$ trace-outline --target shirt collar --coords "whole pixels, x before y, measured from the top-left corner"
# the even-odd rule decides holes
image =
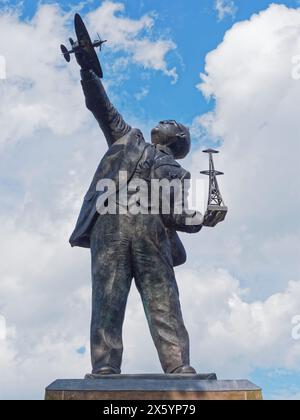
[[[157,144],[156,147],[158,150],[168,155],[169,155],[173,156],[172,152],[170,148],[168,146],[164,145]]]

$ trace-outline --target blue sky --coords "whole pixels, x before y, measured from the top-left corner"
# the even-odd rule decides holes
[[[142,105],[131,102],[131,111],[142,115],[144,119],[159,120],[164,116],[168,118],[174,118],[189,123],[198,115],[212,108],[213,104],[206,101],[195,87],[199,82],[199,73],[204,70],[204,61],[207,53],[217,47],[222,40],[226,31],[237,21],[248,19],[254,14],[268,7],[271,3],[284,4],[291,7],[295,7],[299,4],[297,0],[274,1],[264,0],[236,0],[237,11],[234,16],[229,15],[220,21],[216,18],[216,11],[214,7],[214,0],[176,0],[128,0],[123,2],[126,6],[126,14],[133,18],[137,18],[150,11],[154,11],[157,15],[157,20],[155,28],[159,36],[164,34],[174,40],[178,47],[176,53],[170,52],[169,62],[178,67],[179,81],[175,86],[169,84],[165,78],[158,74],[153,74],[151,78],[150,94],[143,101]],[[145,83],[139,78],[140,68],[130,68],[130,78],[122,88],[127,90],[129,98]],[[38,2],[28,0],[24,0],[24,7],[22,11],[24,19],[32,17],[36,10]],[[66,10],[78,5],[78,1],[70,1],[50,1],[46,3],[58,3]],[[82,15],[99,5],[99,0],[91,0],[82,10]],[[7,2],[11,4],[17,4],[18,0]],[[110,72],[108,67],[105,72]],[[129,106],[127,100],[125,105]],[[101,28],[98,29],[101,35]]]
[[[118,0],[125,8],[118,16],[136,23],[145,15],[153,17],[153,28],[134,33],[134,41],[150,40],[156,48],[161,40],[176,43],[176,49],[168,48],[165,55],[155,54],[162,61],[158,70],[153,62],[145,69],[148,57],[145,51],[141,66],[132,58],[139,46],[135,45],[125,66],[113,67],[118,60],[127,56],[125,50],[113,51],[109,36],[101,57],[106,81],[113,101],[128,120],[144,129],[147,138],[152,124],[161,119],[172,118],[194,127],[194,153],[184,164],[197,174],[208,163],[202,158],[201,147],[212,141],[221,140],[222,147],[217,166],[226,173],[221,187],[231,211],[227,223],[198,237],[183,237],[190,256],[187,266],[177,272],[188,327],[191,335],[194,359],[198,370],[215,370],[223,378],[246,377],[264,388],[266,398],[300,397],[300,347],[291,337],[291,317],[300,313],[299,227],[296,222],[300,207],[298,184],[292,168],[297,166],[300,98],[300,86],[290,78],[290,59],[300,51],[300,17],[298,0],[234,0],[235,12],[220,19],[213,0]],[[0,380],[0,396],[41,397],[40,389],[54,376],[81,376],[81,367],[89,369],[88,339],[89,303],[89,255],[83,251],[68,249],[68,238],[78,212],[82,195],[105,149],[105,144],[100,142],[99,128],[84,108],[78,70],[74,62],[68,66],[59,56],[59,42],[66,42],[73,29],[70,20],[66,22],[64,13],[76,10],[78,1],[6,1],[0,1],[0,54],[7,57],[8,80],[0,84],[0,93],[6,102],[0,109],[2,136],[0,140],[0,158],[3,163],[0,173],[0,221],[5,239],[0,247],[3,258],[0,264],[0,316],[4,317],[8,326],[7,342],[0,341],[0,367],[9,386]],[[159,371],[138,296],[134,293],[129,303],[126,334],[125,372]],[[102,1],[90,0],[79,11],[86,18],[101,9]],[[212,98],[207,100],[197,87],[206,64],[209,72],[205,87]],[[9,13],[18,4],[20,16],[10,22]],[[179,75],[176,84],[166,72],[174,67]],[[136,331],[142,336],[143,348],[135,346]],[[104,32],[95,21],[90,35]],[[287,5],[292,10],[271,8],[271,4]],[[23,369],[17,387],[14,382],[18,369]],[[59,4],[59,9],[44,9],[45,4]],[[32,388],[25,390],[26,378],[32,378]],[[263,12],[260,18],[249,20],[257,12]],[[238,42],[242,34],[245,46]],[[11,45],[7,46],[7,37],[11,38]],[[287,209],[286,202],[294,202]],[[223,42],[226,33],[231,36]],[[46,24],[49,32],[42,31]]]

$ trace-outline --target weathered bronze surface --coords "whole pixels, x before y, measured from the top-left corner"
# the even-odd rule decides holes
[[[127,300],[133,278],[140,294],[151,333],[164,373],[197,373],[190,367],[189,338],[182,317],[178,289],[173,268],[186,262],[186,254],[177,232],[198,233],[203,227],[203,216],[195,211],[178,215],[174,211],[167,215],[161,214],[120,214],[120,203],[116,203],[118,210],[117,214],[99,215],[96,206],[100,194],[96,187],[100,180],[107,179],[114,181],[119,193],[125,185],[120,185],[119,172],[127,172],[127,180],[138,179],[149,182],[153,179],[164,180],[179,180],[183,184],[185,180],[190,179],[190,174],[176,161],[185,157],[190,152],[191,142],[189,129],[173,120],[162,120],[152,131],[152,145],[146,142],[140,130],[132,128],[112,105],[101,82],[102,73],[95,71],[94,50],[89,43],[89,48],[74,48],[74,52],[81,69],[82,85],[87,107],[93,114],[105,136],[108,146],[108,151],[102,159],[89,189],[85,197],[76,227],[70,239],[71,245],[90,248],[92,257],[92,302],[91,347],[93,374],[120,374],[123,353],[122,330]],[[78,36],[78,25],[83,23],[76,16],[75,21]],[[193,223],[187,223],[188,218],[192,219]]]

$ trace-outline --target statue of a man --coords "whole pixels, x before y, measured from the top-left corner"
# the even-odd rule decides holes
[[[100,179],[110,179],[118,183],[119,171],[127,171],[128,180],[142,179],[148,182],[152,179],[185,180],[190,178],[190,174],[180,166],[177,160],[185,158],[190,151],[191,143],[189,130],[184,126],[174,121],[162,121],[152,131],[152,144],[148,144],[140,131],[127,124],[117,110],[112,105],[98,76],[91,70],[88,58],[82,50],[75,55],[81,68],[82,85],[88,109],[93,113],[105,136],[109,149],[100,164],[85,198],[75,230],[70,239],[71,246],[91,248],[92,266],[92,307],[91,338],[92,374],[97,375],[120,374],[123,350],[122,330],[127,300],[133,278],[140,294],[151,333],[164,372],[170,374],[196,374],[195,369],[190,366],[189,339],[182,316],[178,289],[173,267],[186,263],[186,253],[176,231],[195,233],[202,229],[204,218],[200,213],[176,214],[131,214],[130,211],[124,213],[99,215],[96,206],[99,195],[97,185]],[[118,208],[122,205],[117,203]]]

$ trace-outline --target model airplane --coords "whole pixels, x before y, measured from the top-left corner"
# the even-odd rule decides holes
[[[71,54],[76,54],[77,52],[84,51],[89,58],[92,69],[98,77],[103,78],[103,72],[95,49],[99,47],[100,51],[102,50],[102,45],[108,41],[106,40],[102,40],[98,34],[99,39],[92,42],[90,36],[82,19],[80,15],[76,13],[74,21],[77,39],[76,43],[72,38],[69,38],[72,49],[69,51],[65,45],[61,45],[61,50],[65,60],[69,63],[71,59]]]

